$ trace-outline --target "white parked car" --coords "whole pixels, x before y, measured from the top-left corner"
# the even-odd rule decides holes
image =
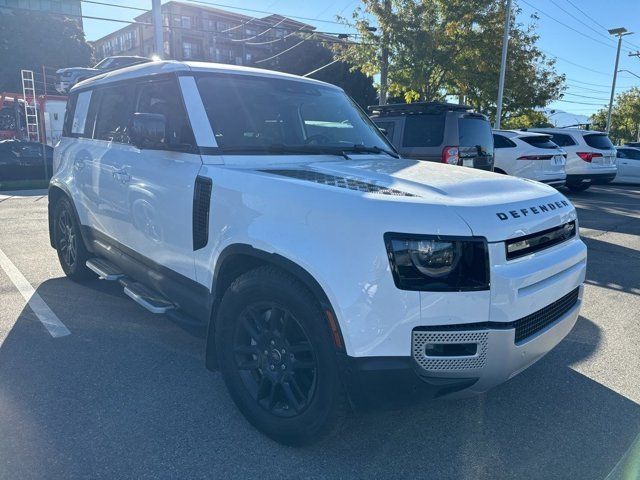
[[[605,132],[568,128],[535,128],[528,131],[544,133],[551,135],[551,140],[567,153],[567,157],[565,169],[566,173],[566,186],[573,191],[583,191],[593,184],[598,185],[609,183],[615,178],[617,171],[616,150]]]
[[[640,148],[634,147],[620,146],[622,147],[616,147],[618,163],[618,171],[616,176],[612,183],[640,183]]]
[[[587,249],[579,237],[575,207],[561,194],[549,186],[478,170],[399,158],[382,133],[340,88],[321,82],[271,71],[204,63],[155,62],[118,70],[82,82],[71,90],[63,137],[55,150],[56,171],[49,192],[50,239],[66,275],[77,281],[95,276],[123,284],[124,293],[149,311],[206,328],[206,366],[220,370],[233,400],[250,422],[273,439],[292,444],[310,441],[329,431],[350,405],[387,400],[402,393],[414,396],[466,395],[485,391],[524,370],[556,346],[574,327],[582,301]]]
[[[566,178],[565,168],[566,158],[566,153],[550,140],[550,135],[514,130],[494,130],[493,136],[494,140],[494,171],[505,174],[534,180],[552,185],[556,187],[564,185]]]

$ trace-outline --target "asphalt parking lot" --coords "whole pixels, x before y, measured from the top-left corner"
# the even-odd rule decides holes
[[[579,211],[581,233],[590,250],[584,308],[575,329],[555,350],[522,374],[485,395],[471,399],[431,401],[400,410],[358,414],[347,419],[338,435],[301,449],[283,447],[262,436],[245,421],[228,396],[220,375],[204,368],[204,340],[159,316],[153,316],[127,298],[117,284],[97,281],[82,286],[65,279],[48,240],[46,218],[47,198],[37,193],[26,195],[0,195],[0,265],[12,264],[71,334],[54,337],[37,318],[6,271],[0,267],[0,479],[84,478],[486,478],[552,478],[567,479],[640,478],[640,187],[607,186],[569,195]]]

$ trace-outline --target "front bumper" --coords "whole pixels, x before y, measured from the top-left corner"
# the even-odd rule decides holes
[[[565,338],[574,326],[577,320],[582,301],[583,285],[578,288],[577,297],[567,309],[552,322],[524,338],[519,339],[516,335],[522,335],[522,330],[501,327],[499,322],[489,322],[485,324],[458,326],[453,330],[450,325],[429,327],[428,331],[417,328],[412,333],[412,357],[346,357],[342,358],[345,382],[351,401],[358,407],[396,405],[421,399],[446,396],[461,397],[482,393],[508,380],[524,370],[541,358]],[[425,344],[429,342],[443,344],[477,344],[476,354],[468,356],[426,357]]]

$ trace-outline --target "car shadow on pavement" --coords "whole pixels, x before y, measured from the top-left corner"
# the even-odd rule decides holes
[[[592,356],[601,339],[600,329],[591,320],[581,317],[571,334],[557,348],[528,370],[487,394],[472,399],[427,401],[405,409],[357,414],[347,418],[337,434],[309,447],[295,448],[280,446],[255,431],[232,404],[219,373],[204,369],[204,341],[180,329],[167,320],[147,313],[123,296],[120,286],[101,281],[80,286],[61,277],[43,282],[36,291],[73,332],[69,337],[51,338],[27,306],[0,348],[0,478],[403,478],[604,478],[624,455],[638,433],[640,407],[629,399],[577,372],[571,367]]]

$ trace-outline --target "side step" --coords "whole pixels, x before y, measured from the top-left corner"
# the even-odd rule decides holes
[[[149,311],[155,314],[164,314],[171,310],[175,310],[176,306],[157,292],[151,290],[139,283],[128,281],[121,281],[124,287],[124,293],[140,305]]]
[[[99,258],[93,258],[86,261],[86,266],[100,277],[100,279],[111,281],[115,281],[120,279],[124,277],[124,275],[117,267],[106,260]]]

